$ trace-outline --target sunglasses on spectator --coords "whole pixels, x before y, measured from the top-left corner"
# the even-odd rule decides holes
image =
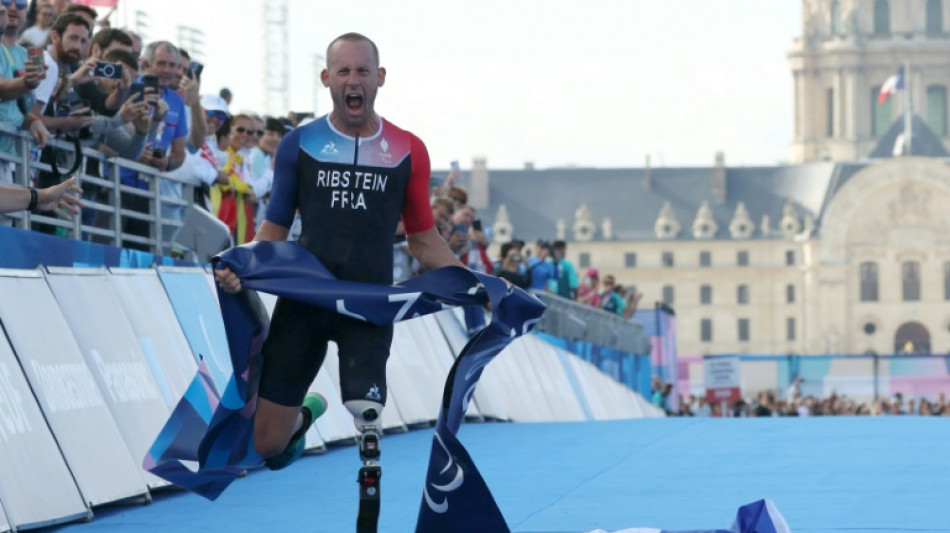
[[[23,10],[27,9],[28,3],[29,2],[25,1],[16,1],[15,5],[18,10]],[[0,0],[0,5],[8,8],[14,3],[13,0]]]
[[[263,136],[264,132],[263,130],[245,129],[247,128],[241,127],[237,127],[236,130],[239,133],[246,133],[250,135],[252,135]]]
[[[218,119],[224,122],[227,118],[227,114],[225,112],[221,111],[207,111],[207,115],[210,117],[213,117]]]

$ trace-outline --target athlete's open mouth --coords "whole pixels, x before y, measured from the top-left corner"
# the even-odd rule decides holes
[[[362,95],[351,93],[345,96],[345,101],[348,108],[352,110],[357,110],[361,108],[363,104],[363,99]]]

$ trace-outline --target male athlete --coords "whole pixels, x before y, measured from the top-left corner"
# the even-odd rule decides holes
[[[331,91],[333,111],[285,136],[277,150],[271,201],[255,240],[286,241],[296,210],[300,211],[303,228],[298,242],[311,252],[339,279],[390,285],[393,280],[392,243],[398,221],[404,222],[409,251],[427,270],[453,265],[462,266],[434,227],[429,200],[430,161],[425,145],[414,135],[390,123],[376,114],[374,104],[378,88],[384,84],[386,71],[380,67],[377,46],[363,35],[349,32],[332,41],[327,50],[327,68],[320,73],[323,84]],[[327,408],[322,396],[307,393],[325,357],[328,341],[335,341],[339,347],[341,396],[364,440],[369,433],[376,438],[382,433],[381,414],[386,398],[386,364],[392,340],[392,326],[380,327],[281,297],[275,306],[269,334],[262,349],[263,363],[254,430],[255,448],[271,469],[283,468],[302,454],[307,429]],[[241,281],[227,268],[214,273],[221,289],[233,293],[241,290]]]

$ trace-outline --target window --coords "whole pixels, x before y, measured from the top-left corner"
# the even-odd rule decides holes
[[[890,19],[889,2],[886,0],[874,0],[873,21],[873,32],[875,36],[888,36],[890,33]]]
[[[590,254],[585,252],[579,254],[578,259],[578,263],[579,267],[583,268],[587,268],[591,266]]]
[[[742,284],[737,287],[737,304],[749,304],[749,289],[748,285]]]
[[[943,266],[944,288],[944,300],[950,300],[950,262],[946,262]]]
[[[737,266],[748,266],[749,262],[749,257],[747,251],[737,251]]]
[[[786,341],[794,341],[796,337],[796,320],[792,317],[788,317],[786,320]]]
[[[830,27],[831,35],[834,36],[843,35],[841,19],[841,8],[839,0],[835,0],[831,3],[830,16]]]
[[[872,136],[877,137],[884,135],[892,124],[892,104],[894,97],[890,97],[883,103],[878,102],[881,86],[877,86],[871,90],[870,100],[871,102],[871,132]]]
[[[700,304],[712,304],[712,287],[709,285],[702,285],[700,288]]]
[[[795,303],[795,292],[796,287],[792,284],[786,285],[785,295],[786,303]]]
[[[912,261],[902,263],[902,292],[904,301],[916,301],[920,300],[921,287],[920,284],[920,266],[918,262]]]
[[[835,111],[834,98],[835,96],[833,87],[826,90],[826,110],[827,114],[826,119],[826,137],[835,137]]]
[[[665,267],[674,267],[674,259],[673,252],[662,252],[662,265]]]
[[[794,266],[796,263],[796,255],[794,250],[787,250],[785,253],[785,264],[788,266]]]
[[[926,6],[926,33],[930,36],[940,36],[943,32],[943,17],[942,0],[928,0]]]
[[[862,262],[860,266],[860,301],[878,301],[878,268],[876,263],[872,262]]]
[[[674,287],[670,285],[665,285],[662,289],[662,297],[663,301],[666,305],[671,306],[674,304]]]
[[[625,267],[629,268],[633,268],[637,266],[637,257],[636,253],[629,252],[625,254],[624,263],[625,261]]]
[[[705,318],[701,320],[700,324],[701,334],[701,341],[706,342],[712,341],[712,319]]]
[[[738,341],[749,341],[750,336],[749,327],[749,319],[745,318],[740,318],[738,321]]]
[[[711,266],[711,253],[708,251],[701,251],[699,255],[699,263],[701,267],[707,267]]]
[[[926,116],[927,124],[933,132],[942,137],[948,136],[947,111],[947,87],[940,85],[927,86],[926,96],[927,102]]]

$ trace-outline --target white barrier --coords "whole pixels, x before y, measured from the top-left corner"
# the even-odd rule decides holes
[[[133,458],[61,311],[41,271],[0,270],[0,318],[15,353],[80,490],[87,504],[97,505],[148,494],[139,463],[141,458]],[[0,484],[7,480],[0,477]]]
[[[199,268],[173,267],[160,267],[158,272],[175,314],[195,357],[206,361],[210,374],[219,394],[223,394],[232,372],[225,331],[216,294],[209,285],[206,272]]]
[[[483,417],[496,420],[512,420],[507,406],[509,405],[505,400],[507,395],[498,385],[490,380],[481,379],[474,393],[472,400]],[[451,309],[435,314],[443,334],[455,357],[461,352],[468,340],[468,336],[463,325],[464,321],[463,314],[460,309]]]
[[[52,269],[46,278],[40,271],[0,270],[0,319],[11,341],[6,359],[0,342],[0,470],[14,474],[0,476],[0,498],[7,507],[6,523],[0,507],[0,529],[75,519],[89,514],[84,501],[93,506],[134,496],[148,495],[144,473],[138,465],[171,409],[193,378],[197,357],[205,357],[219,390],[223,390],[231,371],[226,338],[211,275],[201,268],[161,268],[157,271]],[[486,368],[469,409],[468,418],[545,422],[663,415],[657,408],[592,365],[530,334],[517,340]],[[460,310],[454,309],[396,324],[388,370],[389,400],[383,412],[383,426],[388,432],[429,425],[438,415],[446,375],[468,339]],[[37,398],[30,427],[47,428],[47,444],[32,446],[29,453],[42,455],[45,460],[19,460],[19,466],[42,463],[44,468],[59,469],[57,479],[5,465],[4,460],[18,455],[2,440],[13,387],[4,385],[4,375],[16,376],[16,357],[23,368],[20,380],[33,386]],[[357,431],[340,398],[337,346],[330,342],[324,365],[310,389],[328,397],[328,411],[307,434],[307,450],[322,449],[326,443],[355,442]],[[17,495],[23,495],[25,479],[41,480],[49,494],[65,491],[55,505],[43,505],[44,515],[21,515]],[[270,313],[277,298],[261,293],[261,298]],[[72,471],[72,478],[62,476],[65,468]],[[54,436],[63,449],[56,450]],[[43,412],[49,425],[41,422]]]
[[[0,533],[5,533],[11,531],[11,527],[10,522],[6,515],[2,501],[0,499]]]
[[[197,363],[156,271],[145,269],[111,269],[113,286],[129,321],[162,395],[169,409],[173,409],[189,386],[197,370]]]
[[[45,420],[16,358],[6,338],[0,333],[0,470],[2,477],[17,480],[16,483],[0,484],[0,499],[5,503],[0,508],[0,532],[11,530],[11,522],[19,528],[44,526],[85,517],[89,512]],[[4,506],[9,513],[9,520],[4,513]]]
[[[114,289],[111,275],[104,269],[49,268],[48,282],[83,355],[118,426],[133,458],[144,458],[171,413],[171,409],[164,401],[124,309]],[[169,482],[140,469],[148,487],[153,488],[168,486]]]

